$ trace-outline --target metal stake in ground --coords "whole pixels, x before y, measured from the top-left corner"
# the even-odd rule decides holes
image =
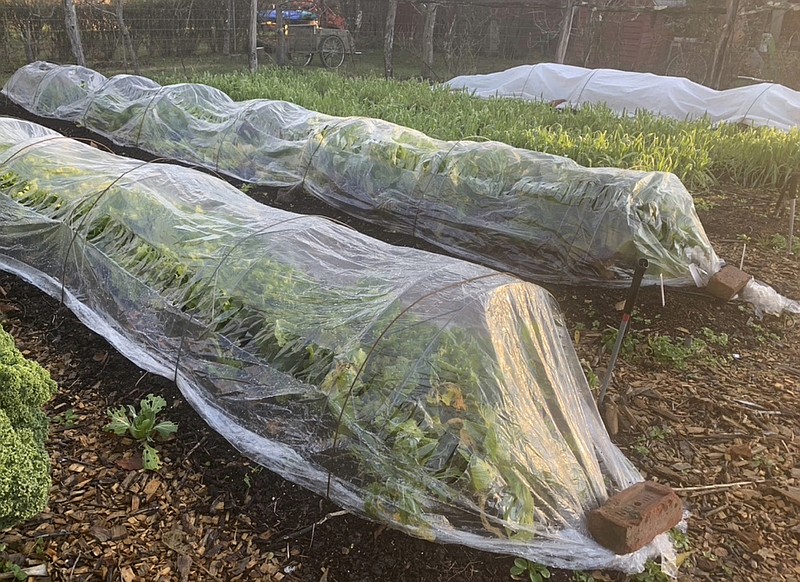
[[[643,276],[649,265],[648,259],[640,258],[633,275],[633,279],[624,306],[622,319],[616,340],[602,385],[599,397],[598,404],[602,406],[613,374],[614,367],[620,351],[625,334],[628,328],[634,306],[637,299]]]
[[[776,218],[781,216],[785,200],[789,197],[790,205],[789,228],[787,246],[787,252],[791,257],[794,253],[793,245],[794,241],[794,229],[796,214],[797,197],[800,192],[800,173],[794,175],[790,174],[783,189],[782,189],[776,205],[775,214]]]
[[[790,219],[788,235],[788,253],[790,256],[794,254],[794,229],[796,212],[797,196],[797,192],[795,192],[795,196],[790,202]]]

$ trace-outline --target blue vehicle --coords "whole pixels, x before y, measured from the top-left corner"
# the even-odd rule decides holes
[[[305,10],[283,10],[284,23],[289,25],[308,24],[319,20],[319,16],[312,12]],[[274,26],[277,18],[277,10],[273,10],[263,11],[258,13],[258,22],[261,24],[270,24]]]

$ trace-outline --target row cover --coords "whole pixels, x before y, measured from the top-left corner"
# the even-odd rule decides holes
[[[690,194],[673,174],[605,168],[585,168],[566,158],[519,149],[497,142],[446,142],[431,138],[419,132],[376,119],[331,117],[282,101],[259,100],[237,103],[215,88],[194,84],[163,86],[141,76],[119,75],[109,79],[91,69],[38,62],[19,69],[2,90],[13,101],[37,115],[76,122],[121,144],[203,166],[248,182],[277,187],[303,185],[309,192],[335,207],[360,218],[430,242],[459,257],[538,281],[625,285],[641,256],[650,259],[645,285],[663,281],[669,285],[703,284],[721,265],[698,219]]]
[[[713,122],[739,123],[757,127],[766,126],[788,131],[800,126],[800,93],[780,84],[764,83],[719,91],[684,78],[610,69],[591,69],[569,65],[550,63],[524,65],[489,74],[457,76],[446,83],[452,89],[464,90],[481,98],[513,98],[536,101],[557,102],[560,107],[579,107],[589,104],[604,104],[617,113],[623,115],[642,110],[666,117],[682,120],[709,117]]]
[[[297,215],[260,205],[221,180],[187,168],[123,159],[25,122],[0,118],[0,268],[13,272],[63,301],[87,324],[142,368],[176,380],[183,394],[209,424],[255,461],[351,510],[421,537],[516,555],[560,568],[641,570],[646,556],[672,552],[666,535],[637,553],[619,557],[597,545],[586,533],[585,514],[614,492],[642,479],[633,466],[611,442],[601,420],[555,301],[545,290],[505,274],[440,255],[388,245],[322,218]]]

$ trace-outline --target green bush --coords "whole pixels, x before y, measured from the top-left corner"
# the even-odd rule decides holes
[[[15,346],[13,338],[0,327],[0,531],[36,515],[46,507],[51,482],[49,458],[44,446],[47,437],[48,421],[42,409],[43,405],[52,398],[56,390],[56,385],[47,372],[36,363],[26,359]]]

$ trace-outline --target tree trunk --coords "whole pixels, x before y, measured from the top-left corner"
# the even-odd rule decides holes
[[[30,19],[26,19],[24,23],[23,35],[24,41],[24,45],[26,56],[27,61],[31,63],[37,60],[33,45],[31,25]]]
[[[434,33],[438,4],[434,3],[422,3],[425,17],[422,42],[422,67],[421,74],[422,78],[427,79],[434,77],[433,67],[434,63]]]
[[[83,50],[74,2],[74,0],[64,0],[63,5],[64,5],[66,30],[74,56],[78,65],[86,67],[86,63]]]
[[[711,73],[711,86],[716,89],[720,88],[727,55],[731,39],[733,35],[740,0],[729,0],[728,8],[726,16],[726,21],[716,48]]]
[[[566,58],[573,21],[577,9],[575,0],[568,0],[561,26],[558,45],[557,45],[555,62],[563,64]]]
[[[251,0],[250,5],[249,43],[249,69],[251,73],[256,73],[258,69],[257,36],[258,0]]]
[[[116,17],[123,39],[123,43],[126,53],[130,54],[130,58],[136,75],[140,75],[140,69],[136,52],[133,46],[129,30],[124,20],[123,9],[124,0],[115,0]]]
[[[781,42],[781,34],[782,36],[784,17],[789,10],[783,9],[781,10],[773,10],[772,12],[770,26],[770,30],[777,47]]]
[[[362,24],[363,18],[363,11],[362,6],[360,0],[356,0],[355,5],[355,19],[353,27],[353,32],[356,36],[360,32]]]
[[[277,3],[276,8],[276,65],[281,67],[286,64],[286,46],[285,23],[283,10],[281,5]]]
[[[583,63],[583,68],[589,68],[590,59],[591,59],[594,48],[595,40],[596,40],[595,35],[596,12],[592,9],[589,13],[588,27],[588,40],[586,45]]]
[[[393,52],[395,24],[398,0],[389,0],[386,23],[384,49],[385,71],[385,77],[388,79],[393,78]]]
[[[232,4],[234,0],[227,0],[226,5],[226,10],[223,34],[223,46],[222,51],[224,55],[229,56],[231,53],[231,47],[232,25],[233,13]]]
[[[237,24],[236,9],[236,4],[235,0],[231,0],[230,6],[232,11],[232,50],[233,54],[238,54]]]

